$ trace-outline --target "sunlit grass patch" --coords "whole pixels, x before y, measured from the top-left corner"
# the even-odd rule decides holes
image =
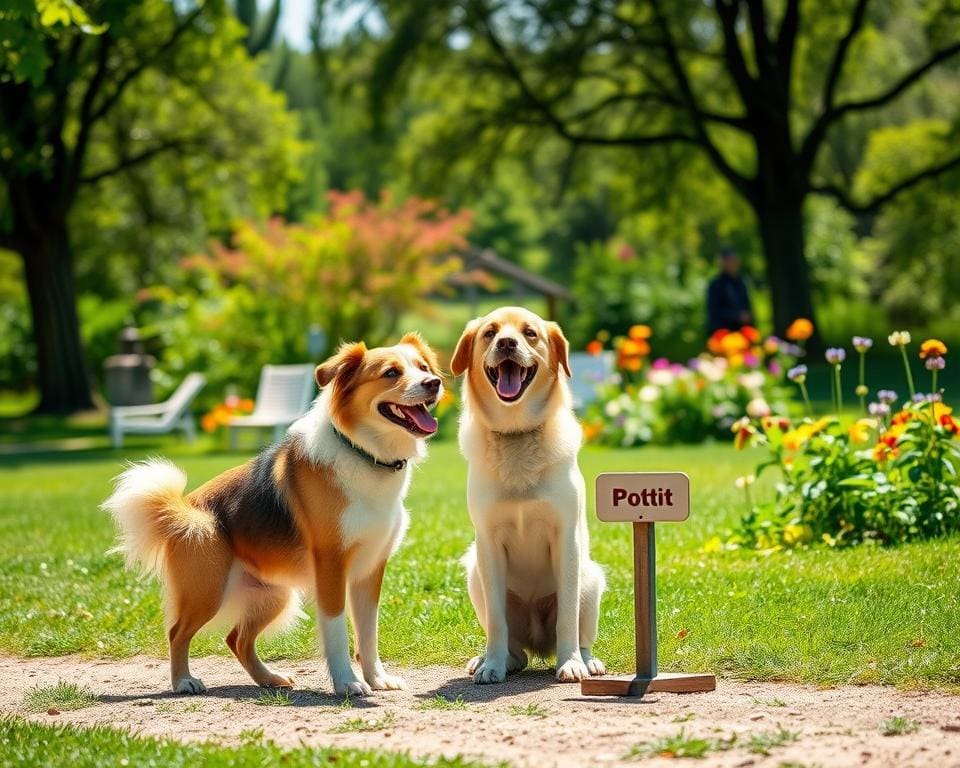
[[[46,712],[50,710],[65,711],[73,711],[92,706],[99,702],[99,697],[94,694],[87,688],[59,680],[55,685],[45,686],[36,686],[25,692],[23,699],[23,710],[30,712]]]
[[[329,733],[371,732],[383,730],[389,727],[395,723],[396,717],[393,712],[387,712],[382,717],[369,719],[362,717],[351,718],[336,726],[330,729]]]

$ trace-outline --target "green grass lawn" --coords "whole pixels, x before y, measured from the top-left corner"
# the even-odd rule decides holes
[[[318,748],[284,749],[263,738],[262,730],[240,746],[226,747],[214,743],[184,744],[172,740],[136,737],[132,734],[102,726],[80,729],[61,726],[47,726],[8,717],[0,721],[0,747],[3,755],[0,766],[69,766],[76,768],[101,768],[104,764],[118,765],[180,767],[235,768],[283,765],[292,768],[335,765],[344,768],[481,768],[481,764],[457,758],[420,760],[388,751]]]
[[[589,488],[600,470],[685,470],[692,478],[693,510],[688,523],[658,526],[660,667],[667,670],[708,671],[731,677],[829,684],[879,682],[907,686],[957,688],[960,683],[960,539],[882,549],[865,547],[839,552],[821,549],[766,556],[749,552],[703,553],[703,542],[733,525],[743,500],[732,480],[750,470],[756,457],[722,444],[697,447],[629,450],[585,449],[580,460]],[[166,654],[158,586],[122,569],[120,556],[105,554],[115,535],[109,518],[97,509],[124,460],[163,451],[187,469],[191,488],[240,461],[242,456],[167,443],[120,452],[101,450],[0,457],[0,652],[32,655],[86,654],[95,655]],[[459,559],[472,536],[465,505],[465,466],[452,440],[433,444],[430,458],[418,469],[408,501],[412,522],[407,540],[388,567],[382,613],[382,649],[385,659],[404,665],[439,663],[459,665],[483,647],[483,636],[470,607]],[[606,567],[610,587],[603,601],[598,655],[615,671],[629,671],[633,655],[630,525],[597,523],[590,508],[594,558]],[[311,620],[282,637],[263,641],[264,654],[276,659],[314,656],[315,636]],[[196,654],[228,654],[220,632],[195,640]],[[771,491],[767,478],[753,487],[755,495]]]

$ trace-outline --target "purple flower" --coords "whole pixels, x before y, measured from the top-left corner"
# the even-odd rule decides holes
[[[806,365],[799,365],[792,368],[787,372],[787,376],[790,380],[798,383],[802,383],[805,381],[808,370]]]
[[[859,336],[854,336],[852,340],[852,344],[856,351],[862,354],[869,350],[873,346],[873,341],[871,338]]]
[[[697,358],[692,358],[687,362],[687,367],[692,371],[697,371],[701,361]]]
[[[825,353],[825,357],[828,363],[835,365],[838,365],[844,361],[846,356],[845,350],[842,348],[828,348]]]
[[[671,363],[669,369],[676,377],[686,372],[685,368],[682,364],[676,363]]]
[[[942,396],[938,393],[931,393],[927,394],[923,393],[917,393],[912,397],[913,403],[923,403],[938,402],[942,401]]]
[[[921,403],[926,401],[926,396],[922,393],[915,393],[912,397],[912,402],[917,403]]]
[[[758,366],[760,362],[757,356],[749,352],[744,355],[744,363],[747,367],[754,368]]]
[[[871,416],[885,416],[890,414],[890,408],[889,404],[882,402],[874,402],[869,404],[868,409]]]
[[[775,361],[771,361],[768,366],[768,369],[771,374],[775,376],[779,376],[782,372],[782,368],[779,363]]]
[[[668,369],[670,365],[668,358],[661,357],[653,361],[652,365],[652,369],[657,370]]]
[[[925,362],[925,366],[927,370],[934,371],[934,370],[939,371],[945,369],[945,358],[938,356],[934,357],[928,357]]]
[[[898,397],[897,392],[890,390],[879,390],[877,393],[877,398],[882,403],[891,404],[897,401]]]

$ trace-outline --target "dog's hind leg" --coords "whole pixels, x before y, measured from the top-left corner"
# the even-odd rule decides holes
[[[605,666],[601,660],[596,658],[592,654],[592,647],[597,637],[598,632],[600,601],[605,587],[605,578],[602,568],[594,562],[589,561],[584,568],[581,579],[581,588],[579,630],[581,656],[591,675],[596,676],[605,674]]]
[[[257,684],[264,687],[274,687],[291,688],[295,684],[292,678],[274,673],[263,664],[256,651],[256,639],[263,630],[277,619],[289,606],[294,597],[292,589],[284,587],[262,585],[254,588],[247,588],[245,598],[248,594],[245,613],[226,638],[226,643],[243,666]]]
[[[174,693],[196,694],[206,691],[203,682],[189,673],[189,649],[192,638],[219,610],[227,583],[232,556],[225,542],[215,540],[199,544],[188,539],[168,541],[166,548],[164,582],[169,631],[171,681]]]

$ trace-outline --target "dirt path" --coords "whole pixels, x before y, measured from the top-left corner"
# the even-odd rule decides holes
[[[285,745],[330,745],[407,751],[418,756],[459,754],[488,762],[509,761],[513,766],[559,767],[629,764],[625,757],[632,747],[679,733],[710,740],[714,745],[703,764],[711,766],[917,766],[960,767],[960,697],[928,692],[904,692],[882,687],[848,687],[826,690],[792,685],[720,681],[716,693],[686,695],[654,694],[639,702],[581,698],[578,686],[555,684],[546,669],[528,671],[499,686],[474,686],[459,669],[436,667],[402,670],[410,689],[354,701],[349,709],[330,693],[318,662],[278,662],[278,670],[294,673],[299,689],[292,693],[293,705],[281,707],[257,704],[261,690],[251,685],[236,661],[213,656],[194,660],[192,670],[206,682],[208,694],[192,697],[174,696],[167,691],[167,661],[144,656],[120,661],[0,657],[0,673],[7,683],[0,691],[0,711],[21,713],[24,690],[60,680],[86,685],[102,698],[100,704],[70,713],[32,715],[37,721],[124,726],[141,733],[187,740],[216,740],[234,744],[263,728],[263,736]],[[750,740],[782,730],[795,734],[796,741],[770,747],[768,756],[750,751]],[[880,725],[896,715],[917,723],[918,730],[910,735],[881,736]],[[363,732],[331,732],[359,717],[379,728]],[[437,695],[466,702],[460,709],[427,709]],[[656,755],[643,761],[644,765],[677,765]],[[736,742],[726,748],[721,742],[736,735]]]

